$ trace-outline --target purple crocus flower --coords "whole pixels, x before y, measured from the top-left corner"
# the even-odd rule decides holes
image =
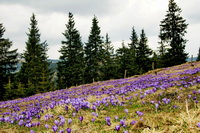
[[[0,117],[0,122],[3,122],[4,120],[4,118],[2,117]]]
[[[173,105],[173,108],[177,109],[178,107],[179,106]]]
[[[64,133],[64,130],[59,130],[59,133]]]
[[[58,127],[57,126],[53,126],[52,129],[55,133],[58,129]]]
[[[156,111],[158,110],[159,104],[157,103],[155,103]]]
[[[116,131],[119,131],[120,129],[120,125],[116,125],[115,128]]]
[[[72,123],[72,119],[70,119],[72,118],[68,119],[68,124],[71,124]]]
[[[10,123],[13,124],[14,122],[14,120],[10,120]]]
[[[145,101],[142,101],[142,104],[145,104]]]
[[[73,114],[72,112],[72,116],[75,117],[76,115],[75,111]]]
[[[82,123],[83,120],[83,116],[80,116],[79,119]]]
[[[68,113],[68,106],[65,106],[65,109]]]
[[[110,122],[110,117],[107,117],[105,118],[106,122]]]
[[[92,106],[92,110],[96,111],[94,110],[96,110],[96,106],[94,106],[96,105]]]
[[[133,125],[138,122],[134,120],[133,119],[130,123],[130,125]]]
[[[198,98],[195,96],[194,95],[193,100],[196,100]]]
[[[36,133],[32,130],[30,130],[30,133]]]
[[[123,125],[121,126],[126,127],[125,120],[121,119],[120,121],[120,125]]]
[[[4,120],[5,122],[9,122],[10,120],[10,118],[9,117],[5,117]]]
[[[98,117],[98,114],[94,112],[92,112],[92,115]]]
[[[195,90],[194,89],[193,94],[196,94],[198,92]]]
[[[38,123],[32,123],[32,127],[35,127],[37,124]]]
[[[124,131],[123,133],[128,133],[128,131]]]
[[[64,117],[62,117],[60,121],[60,125],[63,126],[64,126],[65,122],[66,121]]]
[[[127,115],[128,113],[128,109],[124,109],[124,111]]]
[[[197,127],[200,128],[200,121],[198,124],[197,122]]]
[[[24,125],[23,124],[23,120],[20,120],[18,124],[20,126]]]
[[[117,121],[118,120],[118,116],[115,116],[115,120]]]
[[[156,101],[151,101],[151,104],[154,104],[155,102]]]
[[[107,125],[110,126],[111,126],[111,122],[107,122]]]
[[[69,128],[66,129],[67,133],[71,133],[72,130]]]
[[[108,126],[110,126],[111,125],[110,118],[111,117],[106,117],[105,119]]]
[[[41,126],[39,125],[42,123],[38,122],[36,124],[37,126]]]
[[[55,120],[54,123],[55,125],[59,126],[59,124],[60,124],[58,120]]]
[[[97,119],[94,118],[92,118],[92,122],[93,122]]]
[[[36,116],[39,120],[41,116],[39,115]]]
[[[45,124],[46,129],[50,128],[49,127],[49,125],[47,124]]]
[[[32,124],[30,123],[26,123],[26,127],[30,128],[31,126],[32,128]]]
[[[136,112],[138,116],[143,116],[145,114],[143,112],[137,111]]]
[[[170,99],[164,98],[161,100],[166,104],[170,103]]]

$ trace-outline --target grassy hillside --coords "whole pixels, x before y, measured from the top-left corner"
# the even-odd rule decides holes
[[[54,132],[79,133],[128,133],[138,132],[151,133],[186,132],[200,132],[200,62],[193,62],[193,66],[190,62],[182,65],[151,71],[143,75],[134,76],[130,78],[97,82],[76,87],[40,94],[25,98],[10,101],[0,102],[0,132],[10,133],[11,132],[21,133],[25,132],[48,133]]]

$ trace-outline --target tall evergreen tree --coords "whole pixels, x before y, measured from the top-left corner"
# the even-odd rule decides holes
[[[102,46],[103,42],[101,34],[100,36],[101,31],[99,26],[98,25],[98,21],[96,16],[95,15],[92,21],[92,25],[89,37],[88,38],[88,42],[86,43],[85,50],[85,59],[86,63],[85,78],[85,82],[87,83],[91,83],[94,79],[94,81],[98,81],[101,80],[101,73],[100,68],[102,64],[103,60],[103,54],[102,56],[103,50]]]
[[[185,38],[184,40],[184,38],[188,24],[184,23],[187,21],[181,17],[180,13],[182,12],[181,10],[175,2],[174,0],[169,0],[168,10],[166,15],[164,19],[161,21],[160,28],[160,33],[159,37],[161,41],[160,43],[164,46],[166,44],[168,47],[166,54],[165,54],[163,59],[165,59],[164,62],[164,66],[166,67],[181,64],[185,62],[186,62],[187,56],[188,55],[185,51],[185,45],[187,41]]]
[[[122,47],[116,50],[117,56],[117,63],[119,66],[117,77],[118,78],[123,78],[124,76],[125,71],[127,71],[126,77],[127,76],[132,76],[130,75],[129,74],[129,69],[130,57],[129,48],[125,46],[124,40],[122,43]]]
[[[101,70],[103,74],[102,76],[102,80],[107,80],[116,78],[117,68],[115,61],[114,54],[114,48],[112,44],[108,35],[109,34],[106,34],[105,43],[104,41],[103,48],[104,52],[103,57],[104,59],[103,64]]]
[[[128,44],[129,48],[129,55],[130,53],[129,57],[130,55],[129,60],[130,58],[129,66],[129,70],[128,70],[130,74],[131,75],[135,75],[137,73],[136,70],[137,66],[136,61],[136,52],[138,45],[138,37],[136,32],[134,28],[135,27],[132,27],[132,31],[130,39],[131,43]]]
[[[66,24],[66,28],[67,28],[63,34],[65,36],[66,40],[64,41],[62,41],[62,46],[60,51],[59,52],[61,53],[60,60],[61,60],[58,64],[58,84],[59,88],[63,88],[82,84],[83,82],[84,63],[84,57],[83,44],[82,44],[80,35],[78,31],[75,27],[75,23],[72,12],[71,14],[70,12],[68,18],[69,16],[68,24]]]
[[[198,52],[198,53],[196,61],[200,61],[200,46]]]
[[[50,90],[51,72],[51,71],[49,68],[49,63],[47,59],[48,58],[47,53],[47,45],[46,41],[42,42],[41,43],[40,37],[39,30],[37,26],[37,21],[34,14],[33,13],[30,19],[31,23],[30,24],[29,33],[27,33],[28,39],[26,43],[26,49],[22,55],[22,59],[24,60],[19,74],[20,80],[20,82],[24,84],[26,88],[28,88],[27,92],[28,94],[26,95],[31,95],[36,93],[45,92]]]
[[[142,30],[142,31],[140,35],[140,38],[138,46],[136,52],[136,63],[138,67],[137,72],[138,70],[139,74],[141,74],[145,72],[146,72],[151,69],[151,62],[150,57],[152,54],[152,50],[148,47],[147,42],[148,40],[143,29]]]
[[[0,23],[0,97],[1,95],[0,99],[1,101],[5,93],[5,87],[7,83],[11,80],[13,76],[12,72],[16,71],[18,59],[17,58],[18,54],[17,53],[17,49],[11,50],[10,49],[12,45],[12,42],[8,39],[3,38],[4,32],[5,32],[5,28],[4,28],[2,23]]]
[[[161,42],[163,41],[159,42],[160,46],[158,48],[158,58],[157,56],[158,62],[158,67],[160,68],[165,66],[165,59],[166,61],[165,56],[167,52],[167,46],[163,43]]]
[[[132,42],[128,44],[129,48],[134,51],[131,52],[135,53],[133,55],[134,57],[135,55],[136,52],[135,52],[138,45],[138,37],[136,32],[134,28],[135,27],[132,27],[132,31],[130,39],[131,41]]]

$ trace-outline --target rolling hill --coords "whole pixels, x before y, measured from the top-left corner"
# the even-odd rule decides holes
[[[0,132],[14,132],[19,133],[28,132],[35,133],[48,132],[87,133],[120,133],[145,132],[154,133],[161,132],[165,133],[172,132],[200,132],[200,80],[200,62],[191,62],[172,67],[159,69],[149,72],[143,75],[138,75],[124,79],[111,80],[92,83],[50,92],[13,100],[0,102]]]

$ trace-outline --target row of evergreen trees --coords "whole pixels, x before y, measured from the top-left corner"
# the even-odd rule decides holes
[[[139,36],[139,38],[133,26],[130,38],[130,43],[126,46],[124,42],[122,42],[122,47],[115,50],[107,33],[105,37],[101,36],[101,30],[98,24],[98,20],[96,16],[92,19],[92,25],[87,43],[82,42],[80,33],[75,27],[75,22],[72,13],[69,13],[68,23],[66,25],[66,29],[63,34],[65,38],[62,42],[61,48],[59,52],[61,53],[60,60],[58,63],[57,73],[53,73],[50,67],[49,68],[50,63],[47,55],[48,45],[46,41],[41,41],[39,30],[37,26],[37,21],[34,14],[31,16],[29,32],[27,33],[28,39],[26,42],[26,49],[21,55],[22,65],[21,69],[18,73],[14,73],[16,69],[16,64],[19,63],[17,49],[13,50],[9,50],[13,43],[8,39],[4,39],[3,36],[5,29],[1,23],[0,26],[0,93],[1,97],[0,100],[13,99],[15,98],[29,96],[37,93],[41,93],[57,89],[61,89],[72,86],[104,80],[126,77],[144,73],[152,69],[152,63],[154,68],[167,67],[180,64],[186,62],[187,54],[185,51],[185,45],[187,41],[184,38],[188,24],[186,24],[184,19],[180,16],[181,10],[173,0],[169,0],[169,8],[165,17],[161,22],[160,27],[159,39],[160,38],[158,53],[152,50],[148,47],[148,39],[143,28]],[[197,60],[200,60],[200,51]],[[55,76],[57,79],[55,84],[54,80]]]

